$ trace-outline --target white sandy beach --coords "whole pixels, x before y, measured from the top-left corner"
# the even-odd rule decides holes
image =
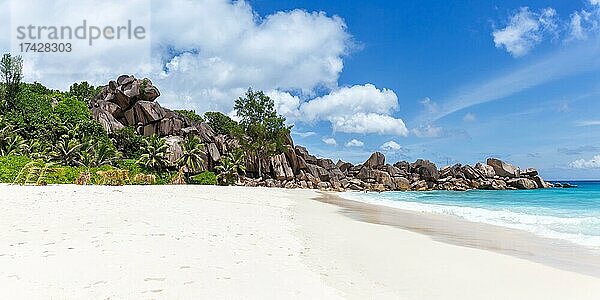
[[[598,299],[600,295],[600,278],[582,274],[499,253],[438,242],[425,235],[389,226],[361,222],[339,213],[340,207],[311,200],[319,195],[317,191],[230,187],[169,186],[84,187],[74,186],[26,187],[0,185],[0,299],[184,299],[231,298],[257,299],[274,298],[331,299],[335,298],[450,299]]]

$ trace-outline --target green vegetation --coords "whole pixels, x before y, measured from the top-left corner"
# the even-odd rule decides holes
[[[138,163],[146,168],[159,172],[166,168],[169,164],[167,154],[168,156],[168,146],[163,138],[154,135],[144,140],[145,144],[143,148],[143,153],[138,160]]]
[[[226,135],[237,137],[241,135],[242,130],[239,124],[233,120],[228,116],[220,112],[207,112],[203,115],[206,122],[216,133]]]
[[[205,185],[216,185],[217,183],[217,177],[214,172],[207,171],[205,171],[201,173],[191,177],[190,179],[190,183],[192,184]]]
[[[218,182],[223,185],[229,185],[233,184],[237,182],[240,174],[244,174],[246,170],[245,163],[245,158],[243,152],[239,151],[230,153],[221,159],[220,165],[215,168],[219,171],[217,178]]]
[[[100,92],[101,88],[92,86],[87,82],[85,81],[80,83],[75,83],[70,87],[68,95],[87,102],[87,100],[94,98]]]
[[[15,105],[20,88],[20,83],[22,79],[22,58],[19,56],[13,56],[5,53],[0,61],[0,73],[3,85],[2,88],[2,97],[0,97],[2,101],[0,108],[5,109],[12,109]]]
[[[179,167],[184,170],[184,172],[189,181],[190,174],[196,173],[202,170],[204,161],[203,156],[206,154],[204,150],[204,146],[197,137],[193,136],[188,136],[185,141],[181,144],[182,152],[182,156],[175,162]]]
[[[254,91],[250,88],[244,96],[236,99],[234,108],[238,117],[240,118],[240,124],[244,133],[240,138],[243,148],[246,153],[258,166],[258,176],[262,178],[262,167],[259,161],[270,156],[282,153],[285,151],[284,145],[291,128],[285,125],[285,118],[277,114],[274,105],[274,101],[267,96],[261,91]]]
[[[157,136],[145,137],[137,133],[133,127],[127,127],[108,134],[101,125],[93,119],[89,106],[90,100],[103,90],[84,81],[71,85],[68,91],[51,90],[38,83],[22,83],[22,57],[5,54],[0,61],[0,182],[43,185],[48,184],[161,184],[182,183],[205,184],[235,184],[245,174],[247,159],[259,166],[258,176],[262,176],[261,166],[257,162],[284,151],[284,147],[290,128],[285,125],[285,119],[275,112],[273,101],[262,92],[249,89],[246,94],[235,101],[235,109],[239,123],[221,112],[208,112],[201,116],[191,110],[181,110],[175,111],[195,122],[205,122],[214,129],[216,133],[228,136],[226,141],[239,140],[226,145],[229,153],[216,162],[208,160],[207,149],[198,137],[189,135],[180,143],[181,155],[175,162],[169,161],[169,146],[164,138]],[[145,78],[140,89],[145,90],[150,81]]]
[[[204,119],[200,116],[193,110],[173,110],[177,113],[178,113],[191,120],[199,123],[202,122],[204,122]]]

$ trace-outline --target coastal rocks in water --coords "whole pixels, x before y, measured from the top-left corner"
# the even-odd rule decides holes
[[[506,190],[508,187],[507,183],[503,180],[491,179],[492,180],[488,180],[480,182],[480,187],[478,188],[485,190]]]
[[[466,179],[472,180],[476,180],[483,177],[483,175],[474,168],[468,165],[467,165],[463,167],[462,168],[462,173],[465,175]]]
[[[428,185],[426,181],[424,180],[419,180],[421,181],[417,181],[411,184],[410,189],[416,191],[424,191],[428,190]]]
[[[427,181],[435,181],[439,179],[439,173],[435,164],[427,160],[420,159],[415,162],[416,163],[411,164],[411,170],[415,170],[418,175],[419,173],[420,178]]]
[[[403,177],[393,177],[392,179],[394,183],[395,187],[395,190],[404,191],[410,190],[411,186],[410,181],[407,179]]]
[[[507,182],[508,185],[518,189],[536,189],[539,187],[538,186],[535,181],[532,180],[527,178],[519,178],[517,179],[512,179]]]
[[[539,174],[537,170],[533,168],[529,168],[524,171],[521,172],[521,176],[526,177],[534,177],[538,175]]]
[[[488,178],[494,178],[496,175],[495,171],[493,167],[489,165],[480,163],[475,164],[475,168],[478,172],[482,174],[483,177]]]
[[[381,166],[385,165],[385,157],[382,153],[378,152],[374,152],[369,158],[363,165],[363,168],[375,169]]]
[[[493,168],[496,174],[497,175],[502,177],[517,178],[520,176],[520,170],[516,167],[510,164],[494,158],[490,158],[487,160],[487,164]]]
[[[552,184],[547,182],[540,177],[538,176],[534,176],[533,179],[536,183],[539,189],[540,188],[550,188],[554,187]]]

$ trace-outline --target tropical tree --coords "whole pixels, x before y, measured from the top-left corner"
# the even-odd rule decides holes
[[[258,176],[262,178],[262,167],[260,162],[265,158],[285,151],[285,146],[286,138],[289,134],[291,127],[285,126],[285,118],[277,114],[274,105],[274,101],[267,96],[261,91],[256,92],[249,88],[244,97],[238,98],[235,102],[234,108],[237,115],[240,119],[239,123],[244,133],[240,138],[243,148],[254,160],[258,166]]]
[[[11,109],[15,107],[17,95],[19,92],[21,79],[22,79],[22,56],[13,56],[9,54],[4,54],[0,62],[0,74],[4,87],[4,101],[2,104],[3,108]]]
[[[139,164],[149,169],[155,170],[160,172],[163,169],[167,167],[169,163],[168,158],[168,146],[163,138],[154,135],[144,140],[145,145],[143,148],[142,154],[138,160],[138,164]]]
[[[239,181],[239,175],[240,173],[244,174],[246,170],[245,163],[245,157],[243,151],[236,151],[231,153],[230,153],[221,159],[220,165],[215,168],[219,173],[217,176],[217,180],[224,185],[230,185],[235,182]]]
[[[206,122],[216,133],[226,135],[234,136],[238,136],[241,130],[239,124],[228,116],[220,112],[207,112],[203,115]]]
[[[82,148],[84,149],[81,154],[80,164],[88,168],[101,166],[106,165],[112,165],[119,156],[117,152],[113,146],[108,143],[104,142],[97,142],[95,143],[88,143]]]
[[[76,97],[79,99],[87,102],[94,97],[100,92],[100,88],[97,88],[91,85],[86,81],[84,81],[80,83],[74,83],[69,89],[68,95]]]
[[[186,179],[189,179],[189,173],[195,173],[201,171],[204,161],[203,157],[206,153],[205,154],[204,146],[196,136],[190,135],[186,139],[181,145],[182,151],[182,156],[175,162],[179,167],[185,169]]]

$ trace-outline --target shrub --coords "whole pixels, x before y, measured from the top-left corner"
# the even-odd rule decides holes
[[[215,173],[208,171],[206,171],[194,176],[193,175],[190,179],[190,184],[207,185],[215,185],[217,184],[217,180],[216,175]]]
[[[241,132],[241,128],[237,122],[232,119],[228,116],[220,112],[206,112],[204,115],[206,122],[216,133],[221,134],[233,136],[238,136]]]
[[[0,156],[0,183],[12,183],[23,168],[26,165],[32,161],[28,158],[23,156]]]
[[[121,151],[126,158],[133,158],[138,159],[143,152],[143,147],[145,146],[144,137],[137,134],[133,127],[126,127],[116,131],[110,135],[110,136],[118,150]]]
[[[200,123],[200,122],[204,122],[204,119],[200,116],[193,110],[175,110],[175,112],[193,121]]]

